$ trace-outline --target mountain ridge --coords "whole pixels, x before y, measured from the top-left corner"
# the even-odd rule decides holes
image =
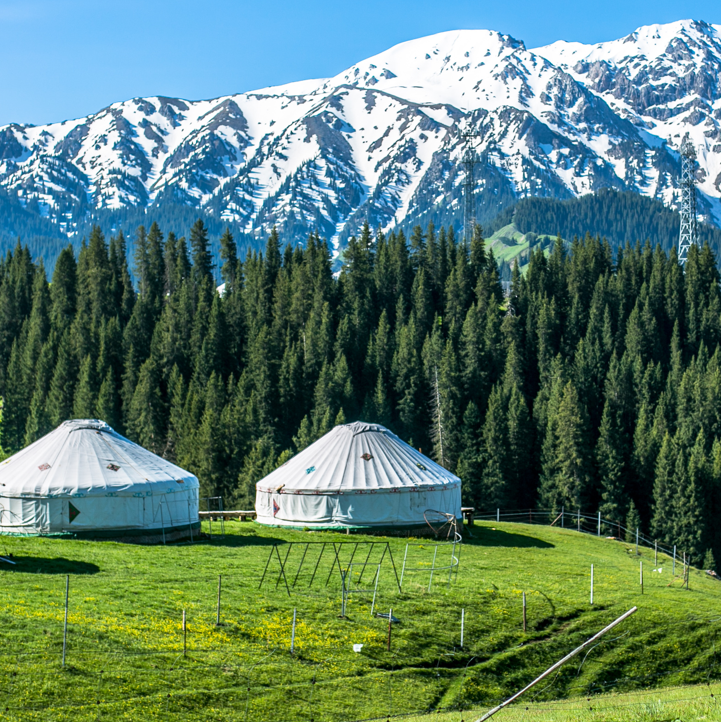
[[[475,132],[480,160],[477,170],[476,213],[484,221],[520,198],[535,196],[569,199],[605,188],[635,191],[674,207],[678,201],[679,158],[676,148],[687,131],[699,150],[699,208],[703,221],[721,224],[721,84],[721,27],[698,21],[680,21],[666,25],[644,26],[623,39],[591,45],[561,41],[529,51],[521,40],[490,30],[451,31],[401,43],[328,78],[303,81],[201,101],[156,96],[121,101],[83,118],[40,126],[13,124],[0,127],[0,190],[71,238],[90,221],[116,211],[184,206],[230,226],[251,246],[276,226],[288,241],[301,241],[316,229],[331,240],[337,252],[364,221],[386,229],[410,226],[433,216],[460,228],[462,216],[462,132]]]

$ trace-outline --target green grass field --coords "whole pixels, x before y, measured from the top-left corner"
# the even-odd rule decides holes
[[[564,698],[558,710],[538,719],[601,719],[591,716],[569,717],[565,710],[575,699],[596,699],[596,695],[700,683],[721,678],[717,640],[721,611],[721,583],[692,569],[689,592],[682,588],[680,564],[674,579],[669,559],[659,559],[660,572],[653,572],[653,551],[644,550],[645,589],[640,595],[639,562],[632,545],[555,528],[517,524],[477,524],[463,545],[459,570],[449,588],[447,572],[437,572],[428,592],[433,543],[411,546],[401,595],[386,555],[378,584],[377,607],[401,620],[393,627],[392,650],[387,652],[387,621],[370,615],[371,596],[352,595],[345,619],[340,619],[340,580],[327,543],[344,541],[340,562],[346,567],[356,542],[381,541],[378,537],[284,531],[231,521],[224,539],[161,547],[43,538],[0,538],[0,555],[12,553],[18,565],[0,564],[0,720],[309,720],[333,722],[437,710],[482,709],[517,691],[547,667],[635,604],[640,610],[595,647],[537,687],[521,707]],[[304,546],[294,545],[287,562],[289,584],[298,581],[288,597],[275,556],[262,589],[258,586],[274,542],[284,559],[290,542],[327,542],[311,587],[309,583],[321,545],[310,545],[298,574]],[[65,575],[71,574],[67,666],[61,668]],[[388,539],[400,575],[406,540]],[[297,610],[296,656],[289,655],[293,608]],[[219,574],[222,578],[221,626],[215,626]],[[523,633],[521,595],[527,592],[529,628]],[[183,656],[182,610],[188,615],[187,656]],[[590,565],[595,567],[595,605],[589,605]],[[430,719],[476,719],[457,711]],[[441,547],[436,564],[448,564],[449,547]],[[461,609],[465,610],[465,644],[460,648]],[[360,543],[354,561],[366,562],[367,548]],[[515,719],[513,709],[500,712],[498,719]],[[646,719],[642,717],[606,716],[605,720]],[[381,550],[376,546],[369,561],[378,560]],[[353,652],[353,644],[364,644],[361,653]]]
[[[597,695],[593,697],[544,703],[519,704],[502,710],[492,719],[504,722],[618,722],[694,722],[702,720],[711,721],[721,719],[721,684],[675,687],[661,690],[657,689],[634,693]],[[481,716],[487,709],[468,710],[461,714],[457,712],[404,717],[405,722],[458,722],[462,720],[472,722]]]

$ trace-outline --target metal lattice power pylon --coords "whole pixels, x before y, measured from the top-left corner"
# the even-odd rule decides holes
[[[475,200],[474,196],[475,186],[474,170],[476,165],[479,161],[474,145],[474,139],[481,134],[473,132],[466,132],[462,134],[465,147],[462,162],[465,172],[463,187],[464,189],[464,236],[466,243],[470,245],[472,238],[475,225]]]
[[[681,207],[680,211],[681,217],[678,256],[680,264],[684,265],[691,245],[697,243],[697,219],[695,173],[696,151],[687,133],[680,146],[681,164]]]

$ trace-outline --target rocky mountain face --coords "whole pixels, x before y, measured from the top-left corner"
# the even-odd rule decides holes
[[[699,150],[700,211],[707,221],[721,225],[721,26],[684,21],[641,28],[624,39],[592,46],[563,42],[532,50],[507,35],[485,30],[449,32],[404,43],[355,65],[334,78],[301,82],[212,100],[192,101],[162,97],[139,98],[117,103],[89,117],[45,126],[8,125],[0,128],[0,192],[70,236],[86,219],[115,211],[185,206],[230,226],[249,239],[263,239],[275,224],[287,240],[301,240],[316,228],[338,247],[365,221],[387,228],[427,221],[462,223],[463,133],[473,133],[478,155],[476,201],[478,219],[488,220],[516,199],[528,196],[575,197],[605,187],[634,191],[676,205],[680,167],[677,149],[687,131]]]

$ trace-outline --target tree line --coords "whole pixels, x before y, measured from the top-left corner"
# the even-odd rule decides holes
[[[642,530],[709,565],[721,549],[721,530],[712,521],[721,509],[721,303],[716,259],[708,246],[692,248],[685,268],[658,246],[625,246],[614,255],[608,243],[591,237],[533,252],[523,276],[515,267],[506,295],[492,253],[487,251],[478,226],[469,245],[449,230],[416,227],[411,234],[371,232],[367,225],[348,243],[337,275],[328,243],[312,234],[304,246],[284,247],[274,231],[263,253],[249,251],[243,259],[229,230],[219,238],[223,287],[216,291],[208,229],[198,220],[186,238],[163,233],[157,224],[136,231],[132,284],[122,232],[107,241],[96,226],[76,257],[71,247],[62,250],[49,283],[43,266],[20,244],[0,262],[0,395],[4,399],[1,445],[9,454],[36,440],[69,418],[100,418],[135,441],[198,475],[203,496],[223,495],[227,507],[253,508],[255,482],[338,424],[357,419],[381,423],[461,477],[464,503],[485,510],[524,508],[601,510],[604,518]]]

